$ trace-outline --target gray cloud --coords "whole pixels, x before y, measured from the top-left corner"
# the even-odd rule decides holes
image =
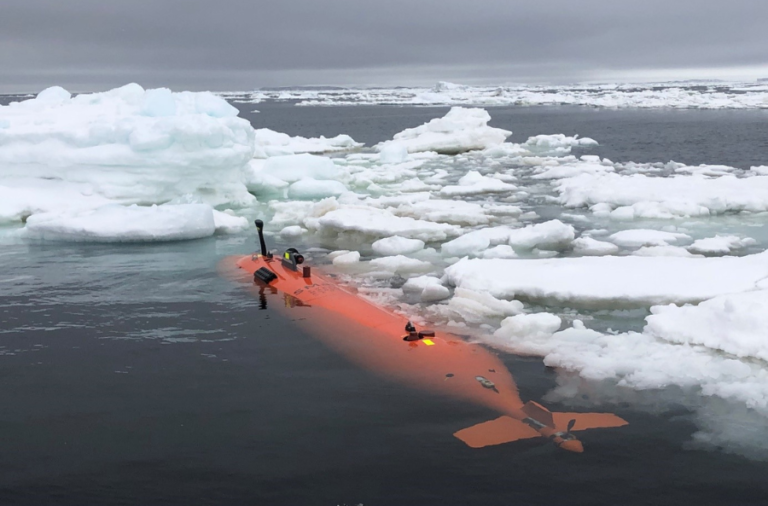
[[[196,0],[4,0],[0,10],[0,69],[3,88],[33,90],[52,84],[63,84],[78,89],[101,88],[133,80],[149,86],[166,85],[189,88],[246,89],[263,85],[414,83],[446,78],[472,82],[558,81],[602,78],[629,72],[642,78],[643,72],[681,74],[687,69],[705,68],[716,77],[723,68],[750,67],[768,69],[768,34],[763,23],[768,17],[768,3],[751,0],[617,0],[390,0],[378,2],[359,0],[204,1]]]

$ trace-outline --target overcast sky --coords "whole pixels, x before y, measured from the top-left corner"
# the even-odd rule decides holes
[[[768,77],[768,0],[243,0],[0,0],[0,91],[36,91],[56,83],[75,91],[104,89],[134,81],[147,87],[168,86],[177,89],[249,90],[257,87],[324,84],[343,85],[430,85],[439,79],[471,84],[534,83],[614,80],[633,81],[685,78],[743,78]]]

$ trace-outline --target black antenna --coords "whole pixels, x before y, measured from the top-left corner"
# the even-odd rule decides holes
[[[263,228],[264,224],[262,220],[255,220],[255,224],[258,232],[259,239],[261,251],[262,256],[267,257],[268,255],[266,246],[263,233]]]

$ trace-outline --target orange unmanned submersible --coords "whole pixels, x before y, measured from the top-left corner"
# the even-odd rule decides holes
[[[296,322],[327,345],[358,364],[416,387],[458,398],[493,409],[502,415],[498,418],[458,431],[454,435],[470,447],[477,448],[537,437],[547,438],[558,447],[573,452],[583,452],[583,445],[572,432],[586,429],[616,427],[628,424],[621,418],[611,413],[553,413],[534,401],[523,403],[510,372],[497,357],[481,345],[469,343],[457,336],[437,331],[419,330],[405,317],[369,302],[331,278],[320,275],[303,265],[304,257],[294,248],[290,248],[278,257],[267,251],[263,235],[263,221],[256,220],[261,252],[235,259],[236,266],[245,271],[261,294],[283,292],[286,308],[297,308],[304,313]]]

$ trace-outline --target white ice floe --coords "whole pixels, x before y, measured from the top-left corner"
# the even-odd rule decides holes
[[[704,346],[710,349],[722,351],[741,358],[758,358],[768,363],[768,340],[764,337],[768,326],[768,290],[757,290],[743,293],[723,295],[702,302],[696,306],[686,305],[681,307],[674,305],[652,307],[652,315],[646,318],[647,323],[644,332],[669,342]]]
[[[491,117],[484,109],[474,109],[459,107],[453,107],[444,117],[434,119],[429,122],[418,127],[407,129],[395,135],[392,141],[388,141],[375,146],[380,150],[388,149],[393,143],[406,148],[409,153],[428,151],[433,151],[445,154],[454,154],[474,150],[479,150],[503,143],[512,132],[501,129],[490,127],[487,124]]]
[[[293,199],[304,200],[311,200],[339,196],[348,191],[347,187],[341,182],[332,180],[319,180],[311,178],[305,178],[291,184],[288,188],[288,197]]]
[[[418,295],[420,302],[435,302],[446,299],[451,296],[450,290],[443,286],[438,278],[424,275],[408,279],[406,283],[403,285],[402,289],[405,294]]]
[[[590,237],[581,237],[574,240],[573,243],[574,253],[584,256],[594,256],[611,255],[619,252],[619,247],[611,242],[599,241]]]
[[[499,300],[485,291],[457,288],[454,295],[443,308],[437,310],[447,312],[449,316],[457,317],[468,323],[485,323],[490,320],[496,319],[519,314],[523,311],[523,304],[518,301]]]
[[[637,248],[645,246],[667,246],[671,243],[678,243],[693,240],[686,234],[646,229],[630,229],[617,232],[609,236],[608,239],[619,246],[630,248]]]
[[[458,235],[459,231],[458,227],[449,224],[437,223],[405,217],[398,217],[385,210],[359,206],[350,206],[331,211],[316,219],[305,219],[304,222],[307,228],[316,230],[324,234],[357,233],[367,236],[384,238],[396,235],[411,239],[417,239],[427,242],[444,240],[448,237]]]
[[[501,341],[516,339],[546,339],[551,337],[555,332],[559,330],[562,322],[558,316],[548,313],[536,313],[532,314],[521,314],[509,317],[503,320],[499,329],[495,331],[494,338]]]
[[[29,216],[24,232],[26,236],[34,239],[64,241],[111,242],[140,242],[169,241],[195,239],[213,235],[218,225],[223,231],[244,225],[240,218],[221,213],[215,217],[211,207],[204,204],[182,204],[178,205],[148,206],[135,206],[109,205],[90,210],[71,213],[42,213]]]
[[[297,225],[289,226],[283,228],[279,233],[280,236],[285,239],[295,239],[300,237],[308,231],[302,227]]]
[[[394,256],[387,256],[373,259],[369,262],[369,266],[373,269],[380,272],[382,271],[397,274],[420,273],[427,272],[433,269],[431,263],[408,257],[401,255],[396,255]]]
[[[254,140],[255,146],[254,158],[266,158],[275,156],[308,153],[316,154],[351,150],[362,146],[364,144],[356,142],[349,135],[341,135],[331,138],[326,138],[322,136],[318,138],[306,138],[298,136],[294,137],[268,129],[264,128],[255,130]]]
[[[440,194],[444,196],[462,196],[489,193],[495,193],[508,192],[518,189],[515,185],[503,182],[499,179],[482,175],[476,171],[470,171],[458,181],[458,185],[444,187],[440,190]]]
[[[709,255],[724,255],[747,247],[756,243],[755,239],[749,238],[743,238],[731,235],[718,235],[713,237],[696,240],[688,249],[690,252],[695,253]]]
[[[741,178],[730,175],[714,178],[699,176],[650,177],[640,174],[626,176],[612,173],[599,174],[585,174],[557,181],[556,188],[560,195],[559,202],[567,207],[602,206],[597,210],[607,215],[618,212],[617,218],[654,218],[665,219],[679,217],[694,217],[738,211],[763,212],[768,210],[768,177],[761,176]]]
[[[679,246],[664,245],[662,246],[644,246],[632,252],[632,255],[636,256],[655,257],[686,257],[690,258],[695,257],[700,257],[703,255],[696,255],[692,253],[687,249]]]
[[[543,166],[537,169],[535,174],[531,177],[534,179],[562,179],[574,177],[583,174],[601,174],[615,171],[613,165],[593,162],[570,162],[552,166]]]
[[[560,220],[551,220],[543,223],[531,225],[521,229],[516,229],[511,231],[508,242],[510,246],[516,249],[530,250],[535,248],[542,250],[559,250],[567,248],[572,242],[575,236],[575,231],[573,226],[562,223]]]
[[[534,155],[539,156],[559,156],[569,154],[573,147],[590,147],[597,146],[598,142],[590,138],[578,138],[578,136],[569,137],[562,134],[556,134],[552,135],[537,135],[530,138],[521,146]]]
[[[423,249],[425,245],[424,241],[417,239],[410,239],[399,236],[392,236],[375,241],[371,244],[374,253],[378,255],[385,256],[405,255],[417,252]]]
[[[193,194],[210,205],[248,205],[253,199],[242,183],[241,172],[253,153],[253,130],[247,121],[237,117],[237,109],[211,93],[173,93],[165,88],[145,90],[135,83],[106,92],[71,96],[60,88],[46,90],[36,98],[0,107],[0,119],[7,127],[0,129],[0,163],[3,167],[2,179],[24,179],[33,189],[37,180],[57,181],[63,191],[79,191],[85,196],[96,195],[121,203],[163,203],[184,194]]]
[[[231,210],[220,211],[212,209],[216,232],[220,234],[233,234],[244,230],[250,228],[249,221],[244,217],[238,216]]]
[[[669,257],[614,256],[540,259],[464,259],[446,269],[447,280],[454,286],[474,290],[483,290],[498,298],[510,299],[523,298],[558,304],[567,304],[585,307],[612,307],[653,305],[674,302],[697,302],[724,294],[754,290],[768,274],[768,252],[741,257],[689,258]]]
[[[573,241],[575,232],[572,226],[564,224],[558,220],[552,220],[547,222],[528,226],[524,228],[516,229],[506,226],[484,228],[467,233],[442,245],[442,252],[445,257],[476,256],[484,256],[485,252],[490,246],[507,245],[512,248],[520,250],[533,250],[534,248],[548,250],[565,249]],[[508,250],[496,250],[489,257],[493,257],[494,253],[499,253],[503,257],[510,258]]]
[[[332,262],[335,266],[347,266],[359,263],[361,256],[359,252],[355,251],[339,251],[337,255],[329,255],[329,258],[331,258]]]

